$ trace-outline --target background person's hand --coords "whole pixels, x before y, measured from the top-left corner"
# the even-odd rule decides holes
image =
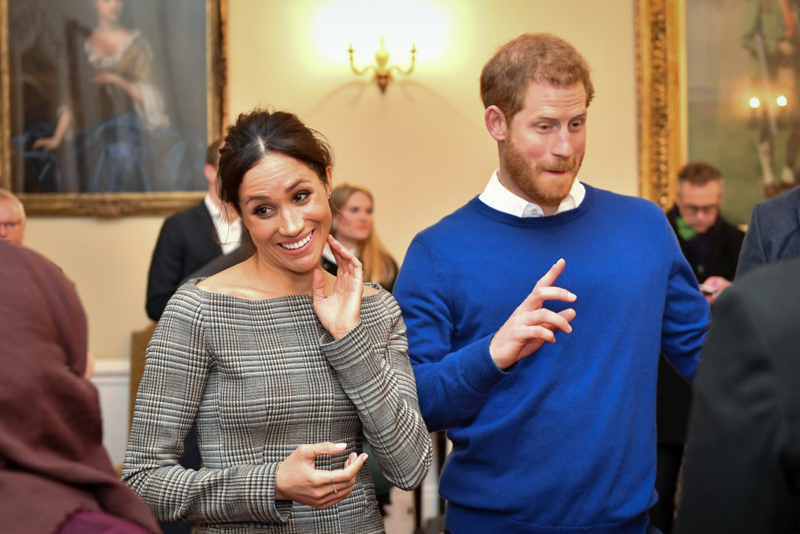
[[[321,455],[334,455],[342,453],[346,448],[346,443],[323,442],[323,443],[301,445],[279,465],[276,478],[275,499],[293,501],[321,510],[338,503],[345,499],[351,492],[356,480],[357,473],[367,459],[367,454],[356,455],[352,452],[346,461],[343,469],[328,471],[316,469],[314,459]]]
[[[570,308],[557,313],[542,307],[545,300],[558,300],[566,302],[574,302],[577,296],[564,289],[551,286],[564,269],[565,261],[561,258],[537,283],[533,290],[490,341],[490,354],[498,368],[502,370],[506,369],[521,359],[533,353],[546,342],[555,343],[555,330],[559,329],[569,334],[572,330],[570,323],[576,316],[575,310]]]
[[[329,234],[328,243],[337,263],[337,277],[332,293],[325,298],[324,291],[324,278],[321,269],[315,270],[313,280],[313,303],[315,312],[324,327],[336,340],[345,335],[357,325],[360,319],[360,311],[363,292],[363,277],[362,264],[354,255],[331,236]]]
[[[705,298],[712,306],[725,289],[731,286],[731,282],[724,278],[719,276],[712,276],[703,281],[703,286],[714,291],[710,294],[704,294]]]

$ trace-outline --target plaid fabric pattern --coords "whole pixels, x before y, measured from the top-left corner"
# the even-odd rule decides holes
[[[122,478],[142,497],[158,520],[182,520],[200,523],[199,533],[250,533],[259,532],[341,534],[384,532],[368,469],[360,469],[353,491],[342,503],[321,511],[299,504],[273,499],[278,465],[300,445],[327,441],[348,443],[345,453],[316,458],[317,469],[341,469],[350,452],[360,452],[362,430],[388,479],[403,489],[412,489],[423,481],[431,461],[431,441],[420,413],[413,372],[408,358],[405,326],[395,299],[384,290],[363,299],[360,324],[349,333],[335,342],[318,321],[309,295],[292,295],[257,302],[198,290],[194,280],[184,285],[172,298],[148,347],[143,379],[139,388]],[[185,470],[178,463],[185,435],[196,420],[204,468],[199,471]]]

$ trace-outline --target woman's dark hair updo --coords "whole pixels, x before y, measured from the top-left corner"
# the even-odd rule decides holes
[[[328,185],[327,168],[333,166],[333,154],[327,140],[318,132],[306,126],[295,114],[281,111],[270,111],[257,108],[251,112],[240,114],[234,124],[228,128],[220,154],[218,177],[219,196],[222,201],[231,204],[240,215],[239,190],[245,174],[259,163],[265,156],[276,153],[290,157],[310,168],[324,184]]]

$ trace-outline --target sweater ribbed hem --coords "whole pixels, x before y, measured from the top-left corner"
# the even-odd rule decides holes
[[[487,533],[520,534],[645,534],[649,523],[648,516],[644,514],[626,523],[606,523],[582,526],[564,526],[531,524],[514,520],[508,513],[489,511],[460,506],[451,502],[448,505],[445,528],[453,534],[483,534]]]

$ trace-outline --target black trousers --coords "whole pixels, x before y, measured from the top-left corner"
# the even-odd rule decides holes
[[[684,448],[683,444],[657,444],[657,468],[655,488],[658,493],[658,501],[649,512],[650,522],[664,534],[671,534],[673,528],[675,507],[674,502],[677,489],[677,484]]]

